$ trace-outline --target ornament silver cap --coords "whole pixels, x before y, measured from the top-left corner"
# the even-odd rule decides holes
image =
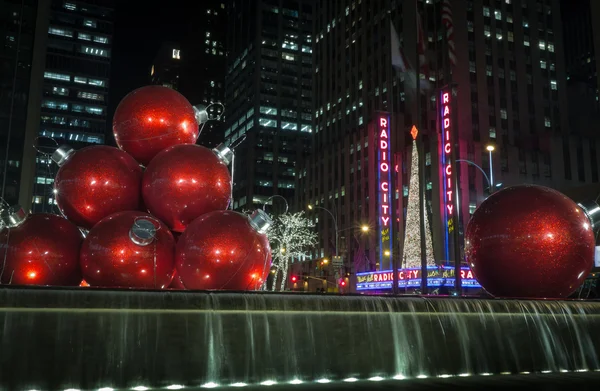
[[[600,228],[600,207],[597,202],[593,201],[585,201],[587,202],[578,203],[578,205],[583,211],[589,220],[593,230],[597,232]]]
[[[213,149],[213,151],[217,156],[225,165],[229,165],[233,159],[233,152],[229,147],[224,144],[219,144],[218,146]]]
[[[129,232],[129,236],[132,242],[140,246],[146,246],[150,244],[155,240],[156,236],[157,228],[151,220],[144,218],[140,218],[135,220]]]
[[[267,213],[260,209],[256,209],[249,217],[250,223],[259,233],[264,234],[273,223],[272,219],[267,215]]]
[[[27,217],[27,214],[23,208],[19,205],[14,205],[1,211],[0,212],[0,225],[10,228],[16,227],[23,223]]]
[[[51,158],[59,167],[63,165],[76,151],[75,149],[68,145],[63,145],[59,147],[52,153]]]
[[[201,104],[196,104],[198,105],[193,106],[195,114],[195,117],[199,125],[206,123],[209,119],[208,113],[206,109],[207,108],[205,105]]]

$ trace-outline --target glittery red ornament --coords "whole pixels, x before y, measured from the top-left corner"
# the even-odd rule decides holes
[[[62,213],[71,221],[81,227],[88,229],[105,217],[117,212],[129,210],[137,210],[140,206],[141,199],[140,195],[142,170],[134,159],[126,153],[116,148],[107,146],[90,146],[77,151],[62,146],[53,154],[53,158],[60,167],[55,180],[54,187],[56,202]]]
[[[465,248],[466,258],[476,278],[490,294],[500,297],[561,298],[568,296],[581,285],[590,272],[594,261],[595,239],[590,222],[581,209],[571,200],[559,192],[545,187],[530,185],[522,185],[507,188],[492,195],[482,203],[475,212],[468,225],[465,238]]]
[[[200,216],[209,212],[226,209],[229,203],[231,187],[231,178],[227,165],[228,161],[220,158],[214,151],[199,145],[178,145],[167,149],[158,154],[147,167],[143,175],[142,190],[144,202],[149,211],[175,231],[182,232],[188,224]]]
[[[171,283],[169,287],[170,289],[179,290],[186,290],[185,286],[184,286],[182,281],[176,270],[174,270],[173,274],[173,278]]]
[[[81,233],[77,227],[67,220],[59,216],[48,214],[36,214],[25,217],[24,211],[18,220],[13,220],[8,227],[0,228],[0,283],[14,285],[41,285],[64,286],[78,286],[81,281],[81,274],[79,266],[79,252],[83,238]],[[5,213],[3,217],[8,217]]]
[[[164,224],[146,213],[134,211],[127,211],[114,214],[102,220],[90,230],[82,246],[80,258],[84,280],[92,286],[161,289],[168,287],[173,276],[175,243],[172,234]]]
[[[124,97],[117,107],[113,120],[113,132],[117,145],[122,149],[130,154],[143,165],[147,165],[156,154],[168,147],[181,144],[195,144],[199,134],[198,125],[194,108],[185,97],[173,89],[161,86],[147,86],[135,90]]]
[[[215,289],[238,290],[251,290],[258,289],[266,278],[270,268],[270,248],[263,232],[271,223],[269,218],[261,211],[255,211],[251,218],[238,212],[228,211],[216,211],[200,217],[192,222],[181,236],[177,245],[176,254],[176,267],[182,282],[187,289],[198,290]]]

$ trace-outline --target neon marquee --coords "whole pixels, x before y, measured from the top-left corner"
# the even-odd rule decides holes
[[[378,206],[379,220],[378,218],[379,231],[380,265],[383,267],[385,256],[391,261],[392,247],[392,236],[391,203],[392,199],[391,184],[390,130],[390,119],[388,115],[380,115],[377,122],[377,130],[378,168],[379,188]]]
[[[374,290],[382,290],[391,289],[393,284],[393,271],[385,271],[357,273],[357,291]],[[429,287],[454,287],[455,279],[455,272],[454,267],[442,266],[444,267],[427,267],[427,278]],[[410,268],[408,269],[402,269],[398,270],[398,283],[400,288],[409,287],[419,288],[421,285],[421,268]],[[480,288],[481,286],[474,277],[472,271],[467,267],[462,267],[460,273],[462,286],[469,288]]]
[[[453,196],[455,184],[455,180],[451,160],[454,146],[452,142],[454,127],[452,121],[452,96],[450,88],[446,88],[441,91],[438,103],[440,112],[441,142],[442,150],[440,151],[441,163],[440,169],[441,171],[441,178],[440,195],[443,219],[442,223],[445,228],[444,233],[445,244],[444,248],[446,257],[444,258],[449,259],[449,236],[453,231],[452,220],[453,216],[456,212],[454,209]]]

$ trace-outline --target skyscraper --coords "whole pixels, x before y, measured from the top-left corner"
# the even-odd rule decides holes
[[[29,125],[28,121],[39,109],[40,100],[39,93],[39,79],[34,77],[43,70],[43,58],[36,50],[43,43],[47,32],[47,9],[50,3],[41,1],[0,0],[0,36],[3,40],[0,51],[0,196],[9,204],[19,203],[19,197],[22,192],[20,180],[22,171],[28,166],[23,156],[25,146],[31,148],[31,139],[26,141],[25,129]],[[46,28],[46,32],[40,35],[40,30]],[[30,196],[27,205],[32,201]]]
[[[47,37],[45,45],[36,46],[35,51],[44,54],[45,62],[42,73],[43,80],[41,84],[41,111],[37,121],[37,131],[32,144],[37,136],[44,137],[37,142],[40,153],[34,154],[28,145],[25,146],[25,160],[31,161],[35,159],[35,165],[27,171],[23,170],[21,181],[21,198],[25,201],[28,193],[34,195],[28,199],[33,200],[32,211],[51,211],[54,201],[52,190],[56,167],[44,153],[50,153],[55,146],[51,139],[60,144],[71,144],[77,148],[93,144],[104,144],[107,127],[107,119],[106,114],[113,25],[113,4],[111,0],[64,1],[51,0],[48,15]],[[39,24],[38,29],[44,28]]]
[[[394,247],[392,257],[400,255],[408,191],[409,133],[413,125],[420,126],[424,147],[426,208],[432,224],[434,251],[438,262],[448,261],[447,221],[443,220],[445,204],[442,179],[442,144],[439,113],[442,87],[455,82],[457,95],[452,97],[458,142],[457,163],[460,223],[456,229],[462,233],[472,212],[496,187],[522,183],[541,183],[558,189],[594,180],[599,165],[592,145],[569,133],[564,52],[558,0],[484,1],[463,0],[367,1],[351,0],[331,2],[317,1],[314,24],[314,109],[315,117],[314,150],[299,178],[298,205],[311,203],[331,211],[335,219],[315,209],[321,243],[313,258],[328,256],[336,252],[344,256],[348,272],[391,269],[391,259],[380,256],[382,224],[383,199],[400,200],[393,203],[391,218]],[[420,89],[420,111],[417,115],[415,83],[408,72],[396,72],[392,67],[392,47],[391,24],[395,27],[404,60],[432,85],[431,89]],[[443,4],[449,6],[452,13],[454,66],[449,57],[450,47],[442,17]],[[395,166],[397,170],[394,187],[382,198],[382,170]],[[386,151],[387,166],[381,166],[382,156],[379,133],[383,123],[390,134],[390,149]],[[374,228],[368,236],[354,228],[366,223]],[[335,249],[331,244],[338,235],[341,248]],[[356,248],[364,249],[364,254],[356,254]]]
[[[272,201],[269,197],[278,194],[292,201],[295,190],[295,177],[300,174],[297,170],[297,162],[309,152],[309,137],[312,131],[312,0],[244,0],[233,2],[228,12],[228,24],[230,31],[227,47],[228,61],[226,80],[226,101],[227,115],[225,137],[231,146],[241,142],[235,149],[234,182],[234,208],[239,209],[251,209]]]
[[[182,61],[180,45],[172,42],[163,42],[151,66],[150,73],[150,80],[152,84],[160,85],[178,90],[180,89],[181,63]]]

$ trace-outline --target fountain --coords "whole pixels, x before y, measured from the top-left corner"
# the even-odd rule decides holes
[[[487,382],[510,378],[547,379],[569,375],[571,387],[577,376],[600,380],[600,303],[576,301],[497,300],[407,297],[346,296],[214,292],[162,292],[115,290],[25,288],[7,287],[0,290],[2,332],[0,350],[0,390],[111,390],[190,389],[242,387],[248,388],[321,389],[372,389],[372,385],[396,387],[444,381],[461,382]]]

